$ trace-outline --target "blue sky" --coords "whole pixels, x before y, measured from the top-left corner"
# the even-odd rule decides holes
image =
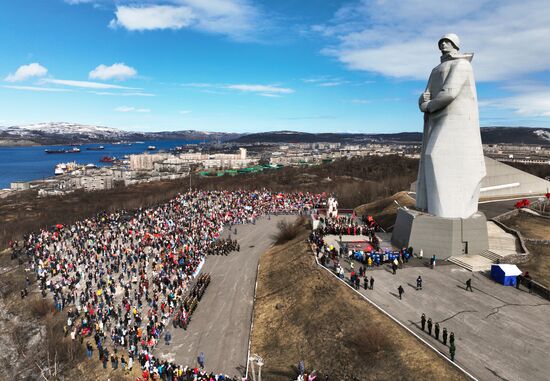
[[[0,15],[0,45],[4,49],[0,66],[0,125],[4,126],[52,121],[62,121],[101,125],[139,131],[181,130],[185,129],[244,132],[287,130],[314,132],[379,132],[422,131],[422,118],[416,104],[430,71],[439,61],[437,41],[444,33],[455,32],[461,37],[461,51],[475,53],[473,64],[477,80],[481,125],[532,126],[550,127],[550,8],[541,0],[506,1],[464,0],[457,2],[434,0],[365,0],[361,1],[287,0],[6,0],[2,4]]]

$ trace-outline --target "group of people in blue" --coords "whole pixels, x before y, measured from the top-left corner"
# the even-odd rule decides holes
[[[407,263],[412,257],[412,248],[404,248],[398,251],[392,251],[388,249],[375,251],[374,249],[370,251],[363,250],[346,250],[346,244],[343,248],[344,253],[347,251],[349,259],[353,259],[359,262],[367,265],[367,267],[379,266],[385,263],[391,263],[396,260],[400,263]]]

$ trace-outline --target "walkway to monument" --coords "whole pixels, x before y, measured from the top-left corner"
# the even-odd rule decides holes
[[[360,290],[360,292],[416,333],[431,343],[441,352],[448,356],[450,349],[432,336],[421,330],[420,319],[422,312],[435,323],[439,322],[441,331],[445,328],[456,335],[456,362],[480,380],[547,380],[550,373],[550,363],[547,358],[550,351],[550,326],[548,318],[550,314],[550,303],[526,291],[500,285],[481,274],[473,273],[451,264],[444,266],[436,266],[435,271],[427,267],[406,267],[393,276],[389,266],[382,266],[374,270],[367,271],[367,276],[375,279],[374,290]],[[423,290],[416,291],[416,279],[421,274],[423,281]],[[465,283],[468,278],[472,279],[473,292],[465,291]],[[401,284],[406,292],[400,301],[397,289]],[[345,264],[346,270],[346,280],[349,280],[349,266]],[[361,264],[355,263],[356,271]]]
[[[508,255],[514,255],[522,252],[521,249],[518,238],[514,235],[507,232],[495,223],[492,221],[488,221],[487,224],[488,229],[489,245],[489,250],[501,256],[501,257],[505,257]]]
[[[186,331],[180,328],[174,329],[170,323],[169,330],[172,334],[172,342],[168,347],[162,340],[154,353],[162,359],[169,359],[183,365],[196,366],[198,353],[203,352],[205,356],[205,367],[207,371],[222,372],[231,376],[238,375],[245,372],[252,314],[254,289],[259,258],[271,245],[271,235],[277,231],[277,222],[286,219],[293,221],[296,216],[272,216],[270,220],[266,218],[259,219],[256,224],[236,225],[237,233],[231,236],[237,239],[240,245],[240,251],[231,253],[227,256],[208,256],[202,271],[211,273],[211,282],[197,308]]]

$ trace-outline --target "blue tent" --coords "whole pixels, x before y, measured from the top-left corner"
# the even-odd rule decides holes
[[[492,279],[501,284],[508,286],[515,286],[516,282],[517,276],[522,274],[522,272],[516,265],[508,264],[495,264],[491,266],[491,275]]]

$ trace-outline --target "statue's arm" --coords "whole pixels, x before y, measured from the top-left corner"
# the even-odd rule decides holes
[[[430,113],[438,111],[446,107],[455,100],[461,91],[472,69],[470,63],[465,60],[459,60],[452,68],[446,79],[440,92],[436,94],[432,100],[427,104],[426,109]]]
[[[420,96],[418,101],[419,107],[422,112],[427,112],[426,107],[428,103],[431,98],[430,92],[429,90],[431,86],[432,75],[431,73],[426,87],[424,91]]]

